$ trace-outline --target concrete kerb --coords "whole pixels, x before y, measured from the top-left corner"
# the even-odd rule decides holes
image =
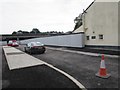
[[[5,48],[3,47],[4,52],[8,65],[8,66],[10,70],[23,68],[28,67],[39,65],[45,64],[44,63],[44,62],[38,59],[33,57],[33,56],[27,54],[19,50],[12,47],[10,48]]]
[[[62,51],[74,53],[86,55],[93,56],[97,56],[95,57],[99,56],[99,57],[103,54],[95,53],[87,52],[77,51],[69,50],[65,50],[60,48],[56,48],[46,47],[49,49]],[[104,54],[105,57],[115,58],[119,58],[119,56],[117,55],[112,55]]]

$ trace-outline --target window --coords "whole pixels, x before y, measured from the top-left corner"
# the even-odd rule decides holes
[[[99,39],[103,39],[103,34],[99,34]]]
[[[91,39],[96,39],[96,36],[92,36]]]
[[[86,39],[89,40],[89,36],[86,36]]]

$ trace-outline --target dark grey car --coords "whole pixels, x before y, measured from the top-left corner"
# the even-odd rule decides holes
[[[44,45],[45,44],[43,44],[39,42],[31,42],[27,44],[25,48],[24,46],[25,53],[26,52],[30,54],[41,53],[39,54],[45,53],[46,49]]]

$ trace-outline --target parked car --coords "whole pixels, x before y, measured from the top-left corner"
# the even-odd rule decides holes
[[[44,45],[45,44],[43,44],[39,42],[31,42],[27,44],[26,47],[24,47],[25,52],[30,53],[28,54],[40,53],[40,54],[45,53],[46,49]]]
[[[16,47],[20,45],[16,42],[13,42],[12,45],[12,47]]]
[[[19,46],[19,45],[16,40],[10,40],[7,45],[10,46],[14,47]]]
[[[12,46],[13,41],[8,41],[7,45],[10,46]]]

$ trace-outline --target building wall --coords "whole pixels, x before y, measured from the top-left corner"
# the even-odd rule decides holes
[[[118,21],[119,19],[118,24],[118,43],[120,47],[120,2],[119,0],[118,7]]]
[[[88,40],[84,39],[86,40],[85,43],[87,45],[97,45],[112,46],[118,46],[118,2],[95,2],[86,12],[88,13],[85,13],[85,27],[88,28],[85,33],[86,36],[89,36],[90,39]],[[103,34],[103,39],[101,39],[103,40],[99,39],[99,34]],[[92,36],[96,36],[96,39],[91,39]]]
[[[84,13],[83,20],[83,27],[80,27],[74,31],[76,33],[81,32],[85,32],[85,45],[89,45],[104,46],[120,46],[120,43],[119,45],[118,40],[120,41],[118,38],[118,35],[120,35],[120,32],[117,31],[120,30],[119,28],[118,30],[118,1],[120,1],[120,0],[113,0],[115,1],[111,0],[112,1],[108,0],[95,0],[95,1],[86,11],[86,13]],[[99,39],[99,34],[102,34],[103,35],[103,39]],[[96,36],[96,39],[91,39],[92,36]],[[87,40],[87,36],[89,36],[89,40]],[[119,7],[120,9],[120,4]],[[119,15],[120,17],[120,14]]]

